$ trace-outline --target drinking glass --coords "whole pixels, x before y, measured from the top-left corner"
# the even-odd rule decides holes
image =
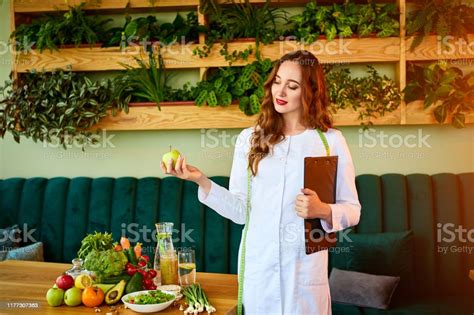
[[[184,248],[178,251],[178,266],[179,282],[181,286],[188,286],[194,284],[196,279],[196,270],[195,257],[195,253],[194,249],[188,248]]]

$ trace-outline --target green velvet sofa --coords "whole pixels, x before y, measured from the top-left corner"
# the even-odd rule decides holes
[[[111,231],[117,240],[123,232],[142,242],[146,252],[153,258],[154,239],[154,223],[160,221],[172,221],[179,232],[175,244],[179,247],[194,246],[196,250],[198,271],[236,273],[238,248],[242,227],[221,217],[197,200],[197,185],[171,177],[161,178],[66,178],[11,178],[0,180],[0,228],[17,224],[21,227],[25,224],[33,239],[44,242],[45,260],[55,262],[69,262],[74,258],[84,234],[95,231]],[[359,175],[356,179],[357,188],[362,206],[361,220],[354,233],[369,233],[413,231],[413,270],[410,289],[404,300],[398,302],[387,311],[333,303],[333,314],[473,314],[474,281],[468,279],[468,269],[474,269],[474,253],[437,253],[439,224],[449,224],[474,229],[474,173],[452,174],[443,173],[434,175],[412,174]],[[214,181],[223,186],[228,187],[228,177],[212,177]],[[451,245],[474,247],[472,242],[463,243],[458,237]]]

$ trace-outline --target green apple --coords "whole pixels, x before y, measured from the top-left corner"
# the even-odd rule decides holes
[[[62,304],[64,295],[64,291],[62,289],[56,288],[52,288],[48,290],[46,296],[47,301],[50,306],[59,306]]]
[[[82,290],[76,287],[72,287],[65,292],[64,297],[64,301],[66,305],[71,306],[77,306],[81,304],[82,302]]]
[[[172,164],[173,168],[174,168],[178,158],[180,156],[180,152],[179,151],[174,149],[172,150],[170,145],[170,151],[166,153],[163,155],[162,160],[166,167],[171,159],[173,162]]]

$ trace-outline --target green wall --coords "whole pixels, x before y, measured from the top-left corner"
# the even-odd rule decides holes
[[[106,133],[111,142],[103,142],[105,147],[95,148],[87,148],[84,153],[78,148],[66,150],[23,139],[20,145],[15,143],[9,133],[0,143],[0,177],[5,178],[17,176],[23,177],[42,176],[46,177],[61,176],[71,177],[78,176],[111,176],[115,177],[124,176],[142,177],[147,176],[163,176],[159,167],[162,154],[167,151],[170,144],[180,150],[187,158],[189,163],[198,167],[208,175],[228,175],[232,162],[233,145],[232,140],[241,131],[237,129],[209,130],[207,136],[205,130],[125,132]],[[412,173],[420,173],[433,174],[443,172],[461,173],[474,171],[474,124],[458,131],[450,126],[389,126],[377,127],[367,136],[362,135],[362,129],[357,126],[340,128],[345,136],[351,150],[357,174]],[[5,52],[5,43],[9,35],[9,0],[0,1],[0,42],[2,42],[0,60],[0,81],[7,79],[11,68],[11,55]],[[406,140],[406,144],[399,144],[400,140]],[[425,136],[425,142],[417,141]]]

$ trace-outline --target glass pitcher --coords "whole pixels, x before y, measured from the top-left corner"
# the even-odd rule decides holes
[[[157,232],[157,244],[155,252],[154,265],[157,275],[154,279],[155,285],[170,284],[178,284],[176,283],[168,283],[170,279],[178,279],[177,268],[177,263],[176,252],[173,245],[172,239],[172,235],[173,223],[169,222],[164,222],[155,224]],[[172,268],[170,268],[170,264],[173,264]],[[174,268],[174,264],[176,264],[176,268]]]

